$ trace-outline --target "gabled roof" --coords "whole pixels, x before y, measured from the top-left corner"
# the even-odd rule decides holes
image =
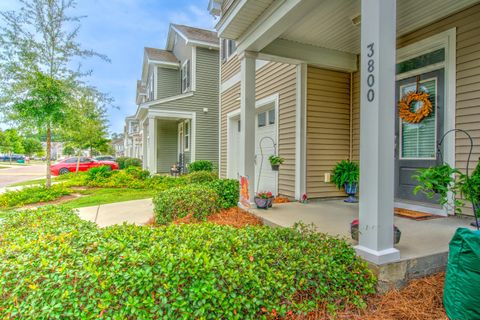
[[[190,44],[197,46],[205,47],[210,48],[219,48],[219,39],[216,32],[214,31],[176,24],[170,24],[170,28],[167,41],[167,50],[173,50],[173,46],[174,40],[173,33],[176,33],[186,41],[187,45]]]
[[[172,63],[178,63],[179,61],[171,51],[164,50],[155,48],[150,48],[146,47],[144,48],[146,56],[149,60],[154,61]]]

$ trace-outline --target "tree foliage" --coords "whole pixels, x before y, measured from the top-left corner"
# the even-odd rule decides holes
[[[43,147],[41,143],[41,141],[36,138],[28,137],[30,138],[24,138],[22,142],[24,150],[24,153],[29,156],[34,156],[32,155],[37,154],[42,153],[43,149]]]
[[[81,80],[83,76],[88,75],[90,71],[82,72],[80,67],[72,68],[73,63],[77,62],[81,59],[96,56],[106,60],[108,58],[91,50],[85,50],[77,40],[80,24],[82,17],[70,15],[70,11],[75,10],[76,2],[72,0],[20,0],[22,5],[21,10],[0,12],[0,113],[4,120],[11,121],[23,128],[33,127],[40,132],[46,132],[47,187],[51,186],[50,167],[52,131],[62,128],[72,110],[72,101],[76,96],[75,91],[84,86]]]

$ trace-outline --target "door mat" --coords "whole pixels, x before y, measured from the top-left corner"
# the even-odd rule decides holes
[[[395,215],[402,217],[411,219],[416,220],[427,220],[432,219],[439,218],[442,216],[417,211],[400,208],[395,208],[394,211]]]

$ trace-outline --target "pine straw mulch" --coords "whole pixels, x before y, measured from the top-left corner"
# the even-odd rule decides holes
[[[259,225],[263,224],[261,220],[255,216],[237,207],[223,210],[219,212],[211,215],[207,218],[207,222],[214,223],[220,225],[227,225],[235,227],[240,228],[244,227],[248,225],[252,226]],[[199,223],[194,219],[192,219],[191,215],[184,217],[173,222],[176,224],[182,224]]]
[[[445,278],[445,273],[443,272],[420,279],[412,280],[407,286],[400,290],[392,290],[382,295],[376,295],[367,299],[367,308],[363,310],[348,309],[337,312],[336,317],[328,316],[326,310],[320,310],[305,316],[288,318],[288,320],[315,320],[319,319],[364,320],[449,320],[445,313],[442,301],[443,297],[443,286]]]

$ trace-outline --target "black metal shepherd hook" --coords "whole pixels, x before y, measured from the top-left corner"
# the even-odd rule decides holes
[[[441,147],[445,138],[449,133],[456,132],[460,132],[465,134],[468,138],[470,142],[470,148],[469,153],[467,158],[466,171],[466,181],[468,184],[469,178],[469,170],[470,160],[473,149],[473,140],[471,136],[467,131],[460,129],[452,129],[446,132],[445,132],[440,140],[437,145],[437,154],[439,157],[442,163],[444,163],[443,158],[442,150]],[[478,218],[476,210],[477,212],[477,207],[476,203],[473,199],[469,199],[472,204],[475,220],[475,225],[478,231],[480,229],[479,221]]]

